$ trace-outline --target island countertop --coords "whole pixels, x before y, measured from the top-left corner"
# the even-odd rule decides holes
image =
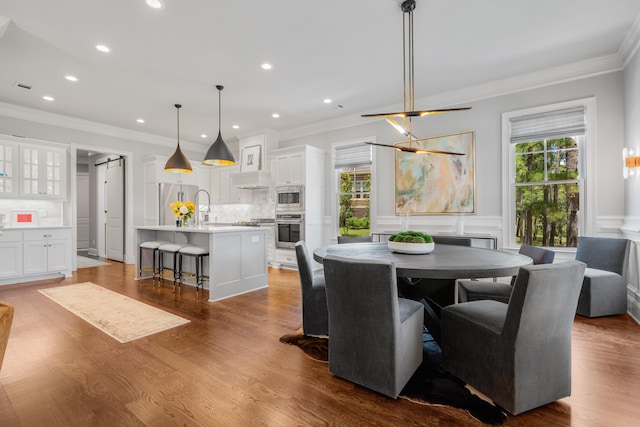
[[[144,230],[177,232],[200,233],[212,234],[213,233],[244,232],[251,232],[257,230],[268,230],[268,227],[252,226],[213,225],[191,226],[181,227],[177,227],[173,225],[162,225],[160,226],[135,226],[134,229]]]
[[[268,227],[221,225],[210,225],[179,227],[172,225],[163,225],[159,226],[135,226],[137,246],[146,241],[163,241],[190,245],[205,249],[208,253],[204,265],[204,273],[208,278],[203,288],[209,290],[209,301],[216,301],[260,289],[268,286],[267,241]],[[154,264],[152,251],[138,251],[136,279],[148,278]],[[183,271],[195,272],[194,258],[188,256],[184,258]],[[172,257],[166,256],[163,264],[167,267],[173,265]]]

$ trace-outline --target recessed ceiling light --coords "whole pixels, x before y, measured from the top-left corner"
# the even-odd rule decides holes
[[[154,9],[162,9],[164,8],[164,4],[163,1],[159,0],[146,0],[146,4],[150,7]]]
[[[273,116],[271,117],[275,118],[279,118],[281,116],[277,113],[275,113],[271,115]]]
[[[332,101],[333,100],[327,98],[322,101],[326,104],[330,104]]]
[[[65,78],[66,79],[69,81],[73,82],[77,82],[78,80],[78,78],[72,75],[66,75]]]
[[[233,125],[232,128],[235,129],[239,129],[239,126],[237,125]]]
[[[207,136],[208,135],[204,134],[199,135],[202,137],[200,138],[207,138]]]
[[[271,64],[267,63],[263,63],[261,66],[264,70],[268,70],[272,69],[272,68]]]
[[[42,97],[44,100],[49,101],[54,101],[54,98],[50,96],[46,95]]]
[[[140,118],[136,120],[137,122],[143,124],[141,123],[145,123],[145,120]]]
[[[106,53],[110,52],[110,48],[105,45],[99,44],[98,44],[94,47],[101,52]]]

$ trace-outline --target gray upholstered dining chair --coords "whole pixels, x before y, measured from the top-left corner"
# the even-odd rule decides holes
[[[629,239],[591,237],[580,236],[576,252],[576,259],[587,264],[577,309],[578,314],[589,317],[596,317],[627,313],[627,286],[625,278],[628,262],[630,243]]]
[[[328,315],[324,274],[322,270],[314,271],[312,260],[309,254],[304,241],[298,241],[295,245],[296,255],[300,279],[302,304],[303,331],[305,335],[318,336],[326,336],[328,333]]]
[[[521,267],[508,304],[492,300],[480,300],[445,307],[442,311],[442,367],[490,398],[497,404],[515,415],[571,395],[571,332],[584,272],[586,265],[578,260],[555,264],[532,265]]]
[[[490,299],[506,303],[508,303],[516,277],[514,275],[510,283],[470,280],[458,280],[456,284],[458,288],[458,302],[465,302],[486,299]],[[534,265],[553,263],[555,255],[554,251],[526,244],[522,244],[519,249],[519,253],[531,257]]]
[[[335,375],[393,398],[396,398],[421,363],[423,355],[423,306],[419,302],[398,298],[396,280],[395,264],[389,262],[352,260],[328,255],[323,261],[326,280],[329,315],[329,370]]]
[[[338,244],[351,243],[357,243],[372,242],[373,240],[371,235],[367,235],[369,236],[337,236],[337,240]]]

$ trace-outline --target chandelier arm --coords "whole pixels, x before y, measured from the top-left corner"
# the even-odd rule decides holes
[[[402,117],[405,129],[409,129],[409,144],[412,140],[416,140],[412,136],[412,117],[422,117],[428,115],[459,111],[469,110],[470,107],[455,108],[428,110],[415,110],[415,76],[413,12],[416,6],[416,0],[404,0],[401,5],[401,9],[403,13],[403,111],[399,112],[387,113],[361,114],[362,117],[377,117],[381,118],[396,117]]]

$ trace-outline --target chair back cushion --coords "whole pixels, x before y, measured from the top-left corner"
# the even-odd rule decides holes
[[[511,296],[504,325],[503,336],[508,340],[528,342],[554,341],[554,335],[560,340],[570,334],[581,288],[586,265],[579,261],[569,261],[564,263],[533,265],[525,266],[520,268]],[[535,349],[523,349],[525,351],[535,351]]]
[[[353,325],[353,339],[375,340],[377,336],[382,336],[393,333],[394,325],[399,323],[398,302],[395,267],[392,262],[354,260],[332,256],[326,256],[323,261],[326,284],[327,302],[329,309],[329,333],[332,338],[332,321],[334,326],[339,325]],[[350,334],[351,331],[340,330],[340,334]],[[366,334],[361,333],[362,327],[368,330]]]
[[[295,245],[295,249],[302,291],[304,296],[305,289],[310,289],[313,285],[313,268],[311,260],[306,245],[304,241],[298,241]]]
[[[531,257],[534,265],[545,264],[549,264],[553,263],[555,255],[554,251],[526,244],[522,244],[520,248],[519,253]]]
[[[338,244],[351,243],[357,243],[372,242],[373,240],[371,235],[367,235],[369,236],[337,236],[337,240]]]
[[[576,254],[576,260],[586,263],[589,268],[609,271],[622,275],[625,271],[627,266],[630,243],[629,239],[607,238],[581,236],[579,239]]]
[[[453,245],[470,247],[472,244],[472,238],[463,238],[443,236],[432,236],[434,243],[439,244]]]

